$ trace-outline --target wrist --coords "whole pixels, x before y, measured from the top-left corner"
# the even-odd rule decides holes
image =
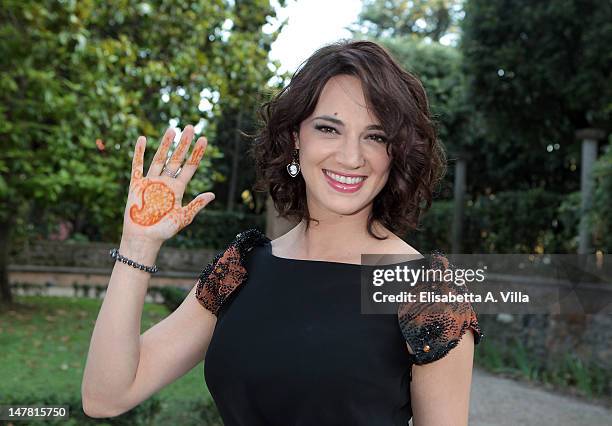
[[[162,244],[161,242],[138,237],[127,237],[123,236],[119,248],[119,253],[123,256],[146,266],[152,266],[155,262]]]

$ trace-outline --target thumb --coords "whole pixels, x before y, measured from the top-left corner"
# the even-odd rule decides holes
[[[183,219],[184,225],[191,223],[197,213],[198,213],[206,206],[215,198],[215,193],[210,192],[200,194],[195,198],[186,206],[183,209],[184,216]]]

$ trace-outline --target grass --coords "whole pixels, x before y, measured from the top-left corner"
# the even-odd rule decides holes
[[[542,384],[561,392],[591,400],[600,399],[606,406],[612,406],[612,399],[610,395],[612,379],[612,373],[594,364],[586,364],[574,355],[566,353],[562,357],[546,362],[530,354],[517,338],[507,347],[502,344],[488,344],[479,349],[475,357],[476,364],[491,372]]]
[[[64,395],[80,394],[80,387],[91,334],[102,301],[98,299],[33,296],[18,296],[15,305],[1,310],[0,317],[0,404],[3,400],[14,399],[18,395],[46,394],[50,393]],[[165,388],[157,394],[161,403],[161,410],[158,417],[168,419],[174,418],[176,413],[193,404],[202,403],[210,404],[212,400],[205,383],[203,373],[203,363],[199,365],[182,378]],[[164,306],[153,304],[145,304],[142,317],[141,330],[144,331],[168,315],[168,311]]]

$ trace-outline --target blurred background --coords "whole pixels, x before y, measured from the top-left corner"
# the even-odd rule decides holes
[[[337,1],[199,0],[106,0],[0,0],[0,404],[53,403],[71,405],[71,424],[101,423],[83,415],[80,400],[80,383],[91,332],[113,265],[107,251],[119,244],[134,144],[139,135],[147,135],[146,168],[168,126],[177,128],[176,142],[187,123],[209,139],[207,152],[185,195],[184,205],[199,193],[213,191],[217,198],[190,225],[164,244],[157,263],[162,271],[153,278],[143,317],[143,331],[175,310],[203,267],[240,231],[255,226],[274,238],[293,225],[277,217],[267,194],[252,191],[256,171],[246,152],[258,122],[257,107],[286,85],[293,73],[318,47],[341,38],[370,39],[383,44],[404,67],[423,81],[448,159],[448,173],[419,229],[401,237],[422,253],[436,248],[448,253],[536,253],[593,254],[607,259],[612,243],[612,143],[612,4],[605,0],[341,0]],[[487,339],[476,347],[470,425],[610,424],[612,379],[612,317],[608,314],[551,316],[498,314],[479,317]],[[206,387],[201,366],[135,409],[106,424],[221,424]]]

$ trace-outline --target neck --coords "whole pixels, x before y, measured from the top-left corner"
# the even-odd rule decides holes
[[[368,248],[379,241],[370,235],[367,230],[367,216],[369,212],[365,210],[352,215],[329,214],[315,216],[320,222],[312,221],[306,230],[306,219],[299,223],[291,232],[292,236],[291,241],[293,256],[316,259],[342,257],[354,257],[367,252]],[[375,222],[373,228],[376,235],[392,237],[383,226]]]

